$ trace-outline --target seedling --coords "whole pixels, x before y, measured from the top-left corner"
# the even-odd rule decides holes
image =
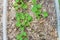
[[[32,3],[35,4],[36,4],[36,0],[32,0]]]
[[[28,8],[27,4],[23,3],[22,5],[21,3],[21,8],[23,9],[27,9]]]
[[[16,16],[17,23],[16,21],[16,27],[17,27],[21,30],[21,34],[17,35],[16,39],[17,37],[17,40],[28,40],[28,38],[24,36],[27,36],[26,33],[25,31],[24,33],[25,27],[29,26],[31,21],[32,21],[32,17],[27,13],[18,13],[17,11]],[[22,31],[23,31],[23,32],[22,33]]]
[[[13,4],[14,7],[18,6],[18,5],[15,1]]]
[[[19,21],[17,22],[16,23],[16,27],[20,27],[22,25]]]
[[[34,12],[34,13],[38,10],[34,5],[32,8],[32,12]]]
[[[43,17],[45,18],[48,17],[48,14],[45,10],[43,13]]]
[[[23,13],[17,13],[16,15],[16,19],[18,23],[17,22],[18,27],[19,26],[21,25],[18,25],[20,21],[21,23],[21,24],[25,26],[30,25],[28,24],[32,21],[32,17],[28,14],[26,13],[27,14]]]
[[[34,6],[33,4],[32,11],[34,13],[35,13],[37,19],[40,19],[41,12],[40,8],[41,10],[42,6],[41,4],[35,4]]]
[[[27,13],[23,12],[25,13],[21,12],[16,12],[16,19],[17,23],[16,21],[16,27],[18,27],[21,31],[21,33],[16,36],[16,39],[19,40],[28,40],[27,35],[28,34],[24,31],[25,29],[25,28],[29,26],[31,21],[32,21],[32,17]],[[15,0],[15,1],[14,5],[13,5],[16,11],[20,9],[20,8],[24,10],[28,8],[27,4],[22,1],[24,0]]]
[[[36,1],[37,0],[32,0],[33,5],[32,9],[31,9],[34,14],[35,14],[37,19],[39,20],[41,18],[41,14],[43,14],[44,19],[45,18],[49,15],[47,14],[49,13],[41,11],[42,5],[41,4],[37,4]]]
[[[15,2],[19,2],[19,0],[15,0]]]
[[[16,40],[28,40],[27,35],[27,33],[23,31],[15,37],[18,39]],[[24,38],[25,39],[23,39],[23,38]]]
[[[26,9],[28,8],[27,4],[22,1],[24,0],[14,0],[17,1],[13,4],[15,8],[15,10],[18,10],[19,8]]]
[[[32,15],[31,17],[28,13],[24,12],[19,12],[16,10],[19,10],[21,8],[23,10],[27,9],[28,7],[26,3],[22,0],[15,0],[14,7],[16,11],[16,20],[17,22],[16,23],[16,27],[18,27],[21,32],[16,36],[16,39],[19,40],[28,40],[27,35],[26,31],[25,33],[25,28],[30,26],[30,24],[33,20]],[[37,4],[36,1],[37,0],[32,0],[32,2],[33,6],[31,10],[35,15],[38,20],[41,18],[41,14],[43,14],[43,16],[45,19],[48,15],[49,14],[45,11],[43,12],[41,11],[42,5],[41,4]]]

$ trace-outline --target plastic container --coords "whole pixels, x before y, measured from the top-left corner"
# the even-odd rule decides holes
[[[58,31],[57,29],[58,33],[58,39],[56,40],[60,40],[60,16],[59,12],[60,14],[59,4],[60,6],[59,2],[60,0],[55,0],[55,5],[57,17],[57,27]]]
[[[49,16],[46,19],[41,19],[38,21],[34,19],[30,28],[26,28],[26,31],[28,35],[29,40],[40,40],[41,39],[41,40],[58,40],[58,35],[60,35],[59,33],[59,30],[57,30],[57,26],[58,26],[57,23],[59,24],[60,23],[58,19],[58,13],[59,13],[59,10],[57,9],[60,8],[57,6],[58,3],[57,0],[42,0],[40,2],[43,5],[42,10],[46,10],[48,12]],[[16,23],[15,14],[16,14],[16,12],[13,6],[13,2],[14,2],[14,0],[8,0],[8,3],[7,4],[8,4],[8,10],[7,11],[9,12],[7,14],[4,14],[6,16],[7,16],[6,19],[4,19],[5,21],[3,22],[4,24],[3,25],[5,25],[5,27],[7,27],[7,29],[6,28],[3,28],[3,32],[4,34],[3,35],[4,37],[3,37],[3,40],[16,40],[16,35],[20,33],[20,30],[18,28],[16,28],[15,23]],[[33,13],[31,13],[31,11],[29,11],[29,13],[31,13],[34,18],[34,16]],[[32,5],[28,3],[29,4],[29,8],[32,8],[30,7]],[[60,29],[60,28],[58,27],[58,29]],[[6,21],[7,21],[7,24]],[[58,34],[57,31],[58,31]],[[5,7],[7,7],[5,6]],[[57,13],[57,15],[56,14]],[[32,32],[32,31],[34,31]],[[6,2],[5,2],[6,3]],[[57,8],[58,7],[58,8]],[[4,10],[4,9],[3,9]],[[6,10],[5,10],[6,11]],[[28,11],[27,11],[28,12]],[[5,12],[4,12],[5,13]],[[5,17],[4,17],[5,18]],[[7,20],[6,20],[7,19]],[[59,22],[59,23],[58,22]],[[5,23],[6,23],[6,24]],[[4,26],[3,27],[4,27]],[[5,29],[5,30],[4,29]],[[6,32],[6,33],[5,33]]]

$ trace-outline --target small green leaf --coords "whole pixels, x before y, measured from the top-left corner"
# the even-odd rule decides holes
[[[30,15],[27,13],[25,13],[25,16],[28,17]]]
[[[21,19],[25,19],[24,15],[22,16],[21,14]]]
[[[15,1],[13,5],[14,7],[18,6],[18,5]]]
[[[32,8],[32,12],[34,12],[34,13],[38,10],[34,5]]]
[[[19,40],[23,40],[22,36]]]
[[[26,4],[24,4],[23,9],[27,9],[28,8]]]
[[[23,13],[18,14],[20,15],[20,19],[24,19],[25,17]]]
[[[26,24],[25,20],[21,23],[24,25]]]
[[[27,21],[25,24],[26,27],[29,27],[30,25],[31,24]]]
[[[17,36],[16,34],[16,39],[18,40],[22,37],[21,36],[19,33]]]
[[[20,0],[20,2],[23,2],[23,0]]]
[[[21,38],[20,37],[18,34],[16,37],[17,40]]]
[[[38,7],[36,8],[42,8],[42,5],[40,4],[35,5]]]
[[[15,2],[19,2],[19,0],[15,0]]]
[[[43,12],[43,16],[45,19],[48,15],[48,13],[47,12]]]
[[[35,4],[36,4],[36,0],[32,0],[32,3]]]
[[[22,31],[24,31],[24,27],[22,27],[18,28]]]
[[[19,15],[17,18],[16,16],[16,20],[19,21],[20,21]]]
[[[21,33],[20,35],[19,33],[16,37],[17,40],[23,40]]]
[[[19,8],[20,7],[15,7],[15,10],[18,10]]]
[[[41,10],[37,10],[39,11],[35,11],[37,12],[34,14],[39,15],[41,14]]]
[[[27,36],[26,32],[22,32],[21,35],[26,36]]]
[[[35,4],[34,7],[36,7],[38,9],[42,8],[42,5],[40,4]]]
[[[24,9],[27,9],[28,8],[27,4],[23,3],[22,5],[21,3],[21,7]]]
[[[19,21],[20,21],[20,18],[19,13],[16,13],[16,20]]]
[[[16,26],[19,27],[21,26],[21,23],[20,22],[16,22]]]
[[[16,13],[16,17],[19,17],[19,13]]]
[[[40,19],[41,11],[42,10],[38,10],[38,12],[37,10],[35,14],[37,19],[39,20]]]
[[[32,21],[32,17],[31,16],[27,16],[29,17],[27,18],[30,23]]]

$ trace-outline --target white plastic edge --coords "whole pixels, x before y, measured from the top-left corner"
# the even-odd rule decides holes
[[[7,29],[6,31],[7,27],[7,19],[6,21],[7,17],[6,15],[7,13],[7,1],[9,0],[3,0],[3,40],[7,40]]]
[[[60,15],[59,8],[59,4],[58,0],[55,0],[55,5],[57,17],[57,26],[58,30],[57,28],[58,34],[58,39],[56,40],[60,40]]]

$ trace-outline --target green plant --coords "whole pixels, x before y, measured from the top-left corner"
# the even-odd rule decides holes
[[[34,14],[35,14],[37,19],[39,20],[40,19],[42,14],[43,14],[43,16],[45,19],[48,15],[48,13],[46,12],[41,11],[42,5],[41,4],[37,4],[36,1],[37,0],[33,1],[35,0],[32,0],[33,5],[32,9],[31,9]]]
[[[31,21],[32,21],[32,17],[27,13],[20,13],[22,12],[18,13],[17,11],[16,16],[17,23],[16,21],[16,27],[18,27],[21,31],[21,33],[16,36],[17,40],[28,40],[26,33],[25,31],[24,33],[25,28],[29,26]]]
[[[35,4],[36,4],[36,0],[32,0],[32,3]]]
[[[21,4],[21,8],[26,9],[28,8],[27,4],[23,3]]]
[[[13,4],[15,8],[15,10],[18,10],[20,8],[25,9],[29,8],[28,7],[26,3],[25,4],[23,0],[15,0],[15,3]]]
[[[28,26],[32,20],[32,17],[27,13],[16,13],[16,19],[17,21],[16,26],[18,26],[18,27],[23,25],[24,26]],[[19,26],[19,24],[20,24],[20,25]]]
[[[15,8],[15,10],[18,10],[19,8],[17,3],[15,1],[13,5]]]
[[[15,0],[15,2],[19,2],[19,0]]]
[[[27,33],[23,31],[21,33],[16,36],[17,40],[28,40],[27,35]]]
[[[36,4],[34,5],[33,5],[32,9],[31,9],[33,13],[35,13],[37,19],[40,19],[41,12],[40,8],[41,10],[42,6],[41,4]]]
[[[40,4],[35,4],[34,6],[33,4],[32,11],[33,12],[39,11],[40,8],[42,8],[42,5]]]
[[[45,10],[43,13],[43,17],[45,18],[48,17],[48,14]]]
[[[22,0],[15,0],[15,3],[13,5],[16,11],[16,27],[17,27],[21,30],[21,34],[20,32],[16,37],[17,40],[28,40],[27,35],[26,31],[25,33],[25,28],[30,26],[30,22],[32,21],[32,17],[27,13],[23,12],[18,12],[18,11],[20,8],[24,10],[28,8],[27,4]]]

